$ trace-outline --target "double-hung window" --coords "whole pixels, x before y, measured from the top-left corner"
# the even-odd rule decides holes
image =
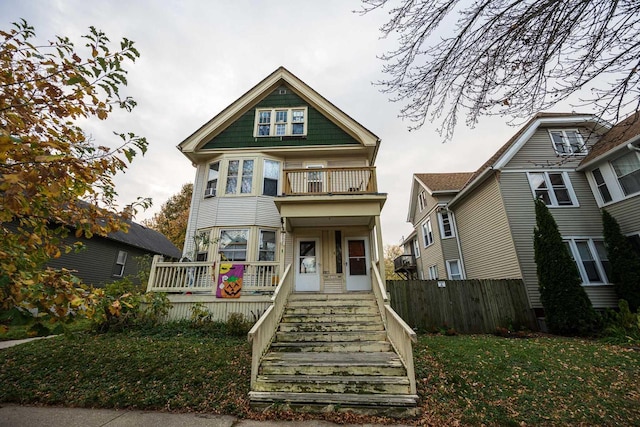
[[[421,211],[425,209],[426,205],[426,196],[424,191],[421,191],[418,196],[419,210]]]
[[[307,107],[298,107],[294,108],[257,109],[256,113],[254,137],[263,137],[302,136],[306,136],[308,123],[307,114],[308,112]]]
[[[577,202],[573,193],[568,176],[565,172],[527,172],[528,179],[535,198],[542,199],[547,206],[557,207],[560,206],[577,206]]]
[[[278,192],[278,187],[280,172],[280,162],[266,159],[263,166],[263,194],[270,196],[277,196]]]
[[[612,197],[603,176],[600,169],[598,168],[592,171],[593,176],[597,187],[600,194],[603,202],[606,203],[612,201]]]
[[[455,236],[453,224],[452,219],[452,213],[448,211],[443,211],[438,213],[439,222],[441,237],[446,238],[454,237]]]
[[[433,244],[433,236],[432,227],[430,219],[427,219],[425,223],[422,226],[423,230],[424,246],[426,247],[432,244]]]
[[[418,239],[416,236],[416,239],[413,240],[414,251],[414,255],[417,259],[418,258],[420,257],[420,253]]]
[[[437,280],[438,278],[438,272],[437,265],[433,265],[429,267],[429,280]]]
[[[231,261],[247,261],[247,244],[249,236],[249,229],[225,229],[220,231],[219,251],[223,257],[224,260]]]
[[[611,165],[612,165],[618,180],[625,196],[640,192],[640,154],[636,152],[630,152],[615,160],[611,161]]]
[[[560,155],[583,154],[587,152],[585,144],[581,134],[576,130],[551,130],[549,131],[555,152]]]
[[[460,261],[458,260],[447,260],[446,263],[448,278],[451,280],[462,280],[463,278],[462,271],[460,265]]]
[[[602,240],[591,239],[587,238],[571,238],[564,241],[571,255],[577,266],[584,284],[596,284],[607,283],[611,273],[611,267],[608,258],[606,249]]]
[[[209,165],[208,177],[204,197],[215,197],[217,192],[217,187],[219,176],[219,168],[220,162],[216,161]]]
[[[114,268],[113,273],[114,276],[119,277],[123,277],[124,274],[127,257],[127,252],[125,251],[119,251],[118,254]]]
[[[270,230],[260,230],[259,242],[258,255],[258,261],[275,261],[276,245],[276,231]]]
[[[228,164],[225,194],[250,194],[252,191],[253,171],[254,167],[254,160],[244,159],[246,160],[229,160]]]

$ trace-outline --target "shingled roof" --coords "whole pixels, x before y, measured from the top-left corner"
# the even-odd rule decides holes
[[[158,254],[174,258],[181,258],[181,251],[162,234],[154,230],[145,227],[134,222],[128,221],[129,228],[127,232],[119,231],[108,234],[107,238],[113,240]]]
[[[417,179],[418,179],[433,192],[444,192],[457,191],[461,189],[473,174],[473,172],[459,172],[457,173],[424,173],[415,175]]]
[[[581,162],[581,166],[586,164],[606,153],[606,152],[626,143],[633,138],[640,135],[640,111],[637,111],[615,125],[596,143],[591,147],[589,153]]]

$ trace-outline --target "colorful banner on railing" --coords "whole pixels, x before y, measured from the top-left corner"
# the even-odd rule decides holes
[[[239,298],[241,293],[243,280],[244,265],[240,264],[222,263],[221,262],[219,270],[218,285],[216,289],[216,298]]]

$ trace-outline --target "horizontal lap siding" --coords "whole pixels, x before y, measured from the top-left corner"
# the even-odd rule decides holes
[[[522,275],[532,307],[541,307],[533,244],[533,232],[535,225],[535,213],[533,197],[526,174],[522,172],[505,173],[501,175],[500,184],[518,257],[522,271]],[[602,238],[602,228],[600,212],[584,175],[577,172],[569,172],[568,174],[580,206],[576,207],[549,208],[563,237],[575,236],[597,238]],[[615,299],[615,293],[612,286],[586,286],[585,289],[595,307],[608,307]]]
[[[619,202],[605,207],[605,208],[611,215],[615,217],[621,228],[622,233],[627,234],[635,234],[640,233],[640,195]]]
[[[577,167],[584,156],[577,156],[565,158],[557,155],[554,149],[549,132],[547,128],[539,128],[526,143],[514,156],[509,162],[507,166],[510,168],[522,168],[529,169],[544,166],[562,163],[562,167]],[[588,130],[581,128],[579,130],[585,139],[588,137]],[[589,144],[595,143],[595,138],[592,138]],[[566,129],[576,129],[576,127],[566,127]],[[551,129],[564,129],[560,127],[554,127]]]
[[[462,201],[453,208],[458,229],[467,279],[522,278],[513,242],[509,230],[509,226],[498,183],[495,176],[490,177],[474,191],[472,196]]]

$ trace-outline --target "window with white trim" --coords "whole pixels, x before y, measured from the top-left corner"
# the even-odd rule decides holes
[[[229,160],[228,164],[225,190],[225,194],[250,194],[252,190],[254,159],[245,159],[243,160]]]
[[[210,241],[210,230],[199,231],[193,238],[194,240],[195,252],[195,261],[207,261]]]
[[[583,284],[597,284],[608,283],[608,273],[610,276],[611,268],[606,249],[602,240],[587,238],[570,238],[564,240],[575,263],[580,273]]]
[[[567,172],[528,172],[527,175],[534,197],[543,200],[546,205],[551,207],[568,206],[577,206],[578,204],[572,189]]]
[[[128,255],[126,251],[119,251],[118,254],[114,268],[113,273],[114,276],[119,277],[123,277],[125,269],[126,264],[127,256]]]
[[[601,197],[604,203],[612,201],[612,197],[603,176],[599,168],[592,170],[593,177]]]
[[[276,255],[276,230],[260,230],[259,240],[258,255],[258,261],[276,261],[275,253]]]
[[[423,225],[422,224],[424,242],[424,246],[425,248],[432,244],[433,244],[433,235],[431,223],[430,219],[427,219]]]
[[[421,192],[420,192],[418,197],[419,207],[419,211],[421,211],[425,209],[426,205],[426,199],[425,192],[423,191]]]
[[[459,260],[447,260],[446,263],[448,278],[451,280],[462,280],[463,278]]]
[[[217,193],[217,189],[219,174],[219,169],[220,163],[221,162],[217,161],[209,164],[209,168],[207,182],[205,190],[204,197],[215,197]]]
[[[438,213],[439,225],[440,229],[440,233],[442,238],[450,238],[455,236],[454,228],[452,219],[453,213],[449,211],[442,211]]]
[[[278,188],[280,172],[280,162],[272,160],[266,159],[265,158],[263,168],[263,194],[270,196],[277,196],[278,192]]]
[[[220,238],[218,250],[221,255],[223,260],[232,261],[247,261],[247,244],[249,237],[249,229],[224,229],[220,231]]]
[[[619,183],[625,196],[640,192],[640,153],[634,152],[630,152],[619,158],[611,161],[611,164],[614,170]]]
[[[417,258],[421,257],[420,256],[420,253],[418,240],[417,237],[414,241],[413,239],[414,252],[414,256]]]
[[[262,137],[303,136],[307,135],[307,107],[298,107],[294,108],[256,109],[254,137]]]
[[[557,154],[564,155],[579,154],[583,155],[587,153],[586,146],[581,134],[578,130],[549,130],[554,149]]]
[[[433,265],[429,267],[429,280],[437,280],[438,278],[438,272],[437,265]]]

